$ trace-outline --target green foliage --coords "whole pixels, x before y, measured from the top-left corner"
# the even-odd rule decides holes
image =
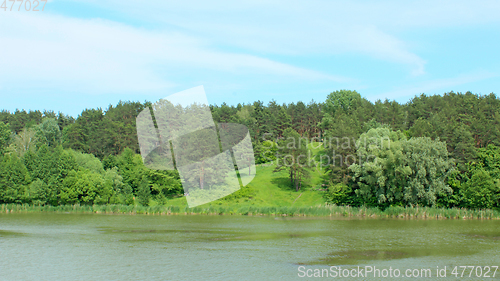
[[[137,199],[139,203],[140,204],[144,206],[148,206],[151,196],[151,188],[150,188],[148,180],[144,177],[143,177],[139,185],[137,193]]]
[[[265,142],[254,144],[254,148],[256,157],[255,160],[256,164],[267,163],[271,161],[275,161],[276,159],[276,154],[278,151],[277,143],[274,142],[274,141],[268,140],[263,141]]]
[[[38,137],[35,130],[31,128],[25,128],[12,137],[13,139],[8,149],[9,152],[15,154],[19,157],[23,157],[25,153],[29,152],[33,152],[36,150],[38,142]]]
[[[64,140],[64,146],[70,148],[92,154],[101,159],[108,155],[117,155],[123,151],[126,147],[130,148],[135,152],[139,152],[136,127],[136,118],[141,111],[145,108],[146,104],[142,104],[138,102],[120,102],[116,107],[110,106],[105,112],[101,109],[87,109],[76,119],[75,123],[68,126],[63,130]]]
[[[10,130],[8,125],[0,121],[0,153],[2,156],[5,152],[9,144],[11,135],[12,134]]]
[[[116,163],[120,174],[123,178],[124,183],[127,184],[135,191],[138,189],[139,184],[142,179],[143,174],[146,170],[142,163],[142,158],[140,155],[136,155],[131,149],[127,148],[116,158]]]
[[[500,179],[500,147],[491,144],[484,148],[479,148],[477,151],[477,162],[471,162],[469,169],[474,170],[478,168],[483,168],[490,173],[492,177],[496,179]]]
[[[356,91],[343,90],[332,92],[323,103],[311,102],[307,104],[300,102],[281,105],[274,101],[265,104],[259,101],[252,104],[210,106],[215,122],[238,122],[247,126],[251,136],[257,164],[278,160],[285,163],[283,150],[278,151],[277,142],[283,138],[288,128],[295,131],[294,138],[323,139],[323,149],[320,156],[331,157],[323,181],[329,188],[330,200],[343,204],[359,204],[383,206],[411,204],[479,208],[483,206],[498,207],[497,188],[500,177],[500,100],[493,94],[481,96],[470,93],[448,93],[432,96],[420,95],[405,104],[387,100],[372,103],[363,98]],[[135,119],[140,111],[151,103],[122,102],[106,109],[86,109],[75,119],[61,113],[17,110],[11,113],[4,110],[0,112],[0,149],[3,155],[0,177],[0,202],[13,202],[57,205],[62,203],[60,195],[70,172],[90,173],[85,181],[97,185],[103,180],[103,194],[96,193],[92,202],[110,202],[132,205],[144,178],[149,183],[151,204],[160,204],[182,194],[178,171],[159,171],[146,168],[138,151]],[[378,146],[368,139],[366,153],[376,153],[364,167],[348,166],[355,162],[346,158],[357,154],[361,147],[356,144],[362,134],[381,127],[399,132],[389,147]],[[318,176],[302,164],[281,169],[299,188],[306,180],[315,181]],[[237,200],[262,195],[246,189]],[[268,188],[282,186],[280,181],[272,183],[263,179],[260,184]],[[89,195],[77,195],[77,203],[91,204],[81,201]],[[342,163],[333,164],[333,155],[342,157]],[[450,159],[456,162],[457,170],[453,171]],[[282,154],[281,159],[275,159],[276,151]],[[60,141],[67,148],[75,149],[71,151],[59,146]],[[277,171],[273,177],[283,174]]]
[[[397,204],[408,204],[435,205],[438,193],[451,193],[452,191],[446,181],[449,173],[453,170],[453,161],[448,159],[448,153],[444,143],[424,137],[407,140],[405,135],[400,132],[391,131],[387,128],[377,128],[369,131],[361,136],[357,143],[357,153],[363,164],[353,164],[348,168],[354,172],[354,177],[357,181],[357,188],[356,193],[366,201],[376,198],[377,202],[382,206]]]
[[[131,187],[123,182],[123,177],[119,174],[117,166],[107,170],[106,170],[103,176],[104,180],[104,184],[107,189],[112,190],[112,194],[113,194],[109,200],[111,204],[131,204],[133,201],[133,195]]]
[[[63,150],[62,146],[50,147],[46,144],[42,144],[38,149],[28,150],[21,159],[15,154],[4,155],[0,162],[2,170],[0,174],[0,202],[11,203],[29,203],[39,205],[48,204],[52,205],[65,204],[134,204],[134,186],[137,193],[140,181],[144,178],[153,189],[153,195],[160,201],[165,202],[167,196],[182,193],[182,187],[177,173],[170,171],[156,171],[145,168],[140,155],[136,155],[131,149],[127,150],[117,158],[113,158],[108,163],[112,167],[105,170],[100,160],[91,154],[86,154],[69,149]]]
[[[151,184],[151,189],[154,195],[158,195],[162,198],[165,196],[170,196],[174,194],[182,194],[183,189],[178,176],[174,172],[170,171],[146,170],[144,174],[148,179]]]
[[[61,140],[62,136],[58,122],[53,118],[45,118],[42,123],[35,127],[37,136],[37,140],[43,144],[44,143],[51,147],[54,147],[61,144]]]
[[[465,176],[457,169],[450,171],[448,176],[447,182],[453,192],[437,192],[437,197],[435,207],[446,207],[448,208],[453,207],[458,207],[463,206],[463,184],[464,179],[461,177]]]
[[[46,183],[39,179],[37,179],[30,183],[24,195],[24,201],[26,202],[30,202],[35,205],[46,205],[52,196],[52,192],[49,187]]]
[[[467,126],[462,124],[463,125],[458,126],[453,130],[453,134],[450,138],[449,146],[451,151],[451,155],[455,160],[460,171],[466,171],[466,162],[469,161],[474,160],[476,153],[475,141],[472,135],[471,130]]]
[[[337,112],[342,111],[345,113],[350,113],[360,106],[362,100],[361,96],[358,92],[349,90],[339,90],[329,94],[325,102],[325,111],[329,112],[331,115],[335,115]]]
[[[475,171],[470,179],[465,183],[464,188],[464,199],[466,207],[475,209],[486,208],[490,208],[488,209],[499,207],[500,193],[500,185],[499,181],[492,178],[489,172],[481,169]]]
[[[332,204],[338,205],[359,206],[360,202],[359,197],[356,197],[355,193],[350,186],[342,183],[338,183],[329,185],[326,194],[325,192],[325,197],[326,201]]]
[[[355,143],[361,133],[360,128],[360,121],[345,114],[342,113],[334,117],[327,115],[323,118],[322,126],[324,127],[325,133],[323,141],[325,152],[322,165],[324,165],[330,174],[330,178],[329,181],[333,183],[347,183],[350,178],[348,167],[354,162],[353,158],[348,156],[356,154],[356,147]]]
[[[91,171],[95,173],[102,174],[104,173],[104,170],[103,165],[100,160],[93,155],[91,154],[87,154],[72,150],[69,150],[74,158],[75,160],[76,166],[77,166],[79,170],[87,170]]]
[[[104,157],[102,161],[103,168],[106,170],[111,169],[118,166],[117,165],[117,160],[116,156],[112,155],[108,155]]]
[[[24,156],[24,162],[33,179],[40,179],[51,187],[56,194],[60,188],[63,180],[72,170],[77,169],[77,165],[71,152],[63,150],[61,146],[51,148],[46,145],[42,145],[36,153],[30,152]],[[51,200],[53,204],[56,204],[57,199],[52,196]]]
[[[283,170],[287,170],[289,174],[292,186],[293,186],[297,192],[305,181],[306,182],[309,175],[309,157],[311,156],[307,148],[307,139],[302,139],[299,134],[294,130],[288,127],[283,134],[283,139],[278,144],[277,166],[275,170],[277,172]]]
[[[460,190],[463,194],[463,203],[465,207],[472,208],[493,208],[500,207],[500,148],[491,144],[484,148],[479,148],[477,152],[477,160],[473,161],[468,164],[468,173],[469,177]]]
[[[0,202],[9,203],[24,203],[25,197],[25,191],[31,180],[29,173],[22,161],[15,155],[5,155],[0,162]]]
[[[71,171],[63,181],[62,189],[59,196],[63,204],[73,204],[77,203],[90,204],[103,204],[107,203],[112,195],[113,191],[109,185],[106,185],[102,175],[88,170],[80,170],[78,171]]]
[[[130,149],[126,148],[121,154],[114,159],[117,168],[119,173],[123,178],[123,182],[127,188],[131,188],[134,193],[139,192],[139,188],[143,181],[146,180],[150,189],[155,196],[162,193],[165,197],[182,194],[183,190],[180,181],[179,175],[177,171],[162,171],[149,169],[144,166],[141,155],[136,154]]]

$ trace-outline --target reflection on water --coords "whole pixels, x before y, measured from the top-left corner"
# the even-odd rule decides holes
[[[475,238],[489,239],[496,240],[500,240],[500,232],[496,231],[491,231],[493,232],[475,232],[467,233],[464,235]]]
[[[339,251],[328,253],[325,257],[309,262],[300,264],[315,265],[327,265],[331,266],[338,265],[355,265],[364,264],[370,261],[377,260],[387,260],[404,259],[416,257],[435,256],[450,256],[448,257],[471,255],[477,253],[478,251],[467,247],[466,249],[458,249],[454,246],[449,246],[447,247],[437,247],[428,249],[426,248],[411,248],[411,247],[400,249],[389,249],[385,248],[385,250],[353,250]]]
[[[20,236],[24,234],[20,233],[12,231],[8,231],[2,230],[0,228],[0,237],[5,237]]]
[[[0,280],[118,280],[139,279],[162,280],[257,280],[282,279],[287,280],[298,278],[298,265],[310,268],[326,268],[333,265],[353,266],[364,265],[399,268],[431,268],[462,265],[499,265],[500,259],[497,254],[500,244],[500,221],[448,220],[435,221],[427,220],[381,220],[311,218],[307,219],[233,216],[161,216],[121,215],[43,214],[1,214],[0,219]]]
[[[355,250],[350,250],[346,251],[341,251],[330,253],[328,254],[327,258],[320,259],[316,264],[336,265],[355,264],[362,262],[373,260],[387,260],[409,258],[407,257],[417,256],[416,253],[405,252],[399,251],[390,251],[368,250],[363,251]]]

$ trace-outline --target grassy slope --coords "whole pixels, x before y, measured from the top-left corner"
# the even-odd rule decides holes
[[[291,206],[299,207],[306,206],[317,206],[325,202],[320,191],[315,191],[312,189],[319,189],[322,183],[323,171],[316,169],[311,169],[309,178],[297,193],[291,185],[290,180],[286,171],[277,172],[273,172],[275,165],[267,164],[262,164],[257,166],[257,172],[255,178],[245,187],[237,192],[213,202],[203,205],[204,206],[214,205],[219,206],[243,205],[264,206],[276,206],[274,207]],[[187,206],[186,199],[183,197],[174,199],[168,200],[167,205]],[[313,157],[322,151],[318,144],[313,143],[309,145],[310,150]]]

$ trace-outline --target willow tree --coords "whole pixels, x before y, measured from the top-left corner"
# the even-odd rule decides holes
[[[400,204],[407,205],[412,204],[435,205],[437,194],[453,192],[446,182],[448,174],[455,168],[452,160],[448,158],[448,152],[445,143],[425,137],[412,138],[408,140],[403,133],[392,131],[388,128],[375,128],[361,135],[356,144],[359,161],[348,168],[354,173],[354,179],[356,183],[356,194],[362,197],[364,201],[386,206]]]

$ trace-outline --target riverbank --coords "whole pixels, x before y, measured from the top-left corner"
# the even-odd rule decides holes
[[[148,207],[137,205],[133,206],[129,205],[73,205],[51,206],[42,206],[22,204],[0,204],[0,214],[17,213],[41,213],[46,212],[63,213],[86,214],[126,214],[133,215],[137,214],[154,215],[235,215],[258,216],[284,216],[299,217],[303,216],[318,217],[342,217],[365,218],[388,218],[411,219],[500,219],[500,212],[497,210],[473,210],[457,208],[407,207],[390,207],[384,210],[376,208],[342,206],[330,205],[323,205],[304,207],[293,207],[243,206],[211,206],[190,208],[181,206],[154,206]]]

